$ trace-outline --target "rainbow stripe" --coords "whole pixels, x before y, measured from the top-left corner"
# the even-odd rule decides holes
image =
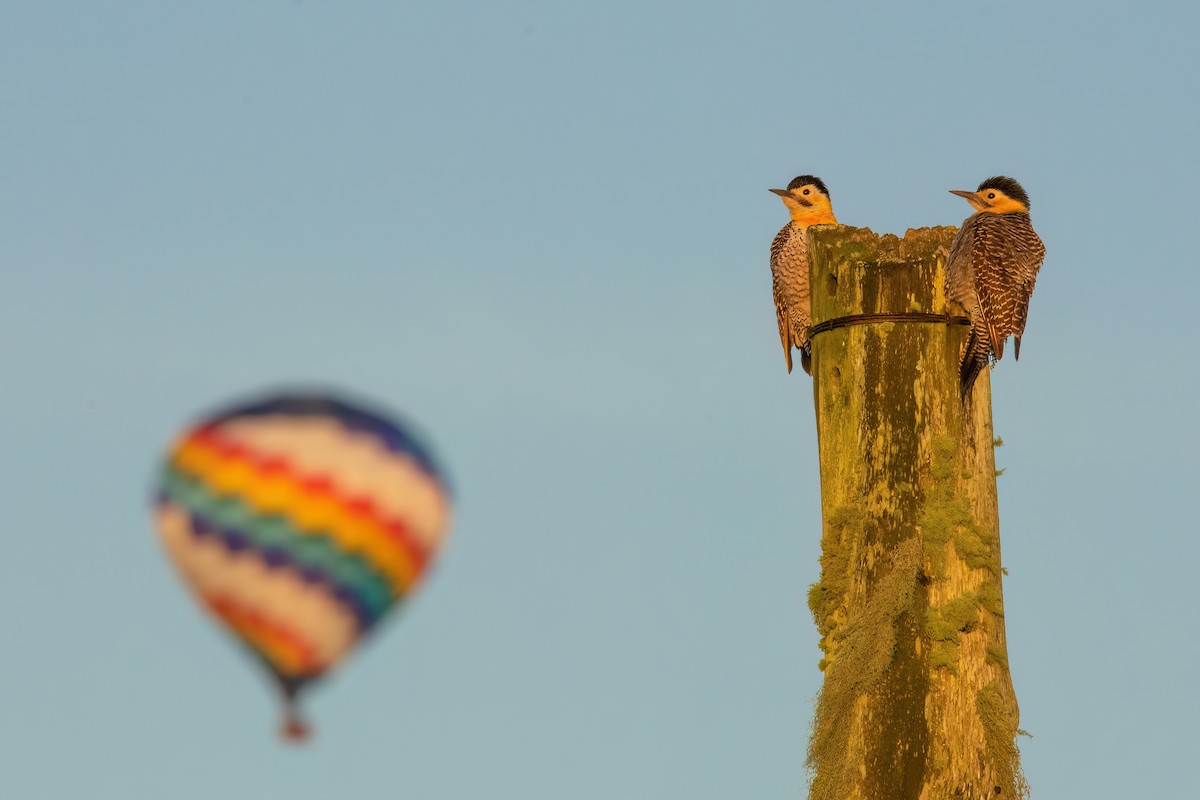
[[[329,397],[287,395],[249,404],[216,415],[185,432],[173,446],[160,473],[156,494],[158,531],[168,553],[203,605],[265,662],[289,691],[329,670],[398,603],[414,590],[443,540],[450,517],[446,480],[428,451],[407,430],[381,417]]]

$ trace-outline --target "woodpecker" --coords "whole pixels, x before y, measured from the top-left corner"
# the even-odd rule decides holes
[[[963,397],[967,398],[979,372],[990,363],[1002,359],[1005,342],[1010,335],[1014,336],[1014,355],[1018,359],[1031,296],[1045,253],[1045,247],[1031,225],[1028,194],[1016,180],[1002,175],[983,180],[976,191],[951,190],[952,194],[964,197],[977,212],[965,220],[952,243],[947,261],[947,297],[965,307],[971,322],[970,334],[960,362],[960,375]]]
[[[792,347],[800,350],[801,364],[805,372],[811,375],[811,347],[808,336],[811,315],[810,304],[808,253],[806,233],[809,226],[821,224],[837,224],[831,205],[827,187],[821,179],[811,175],[802,175],[793,179],[786,189],[769,189],[781,198],[790,213],[791,221],[780,230],[771,245],[770,262],[773,280],[773,292],[780,337],[789,374],[793,369]]]

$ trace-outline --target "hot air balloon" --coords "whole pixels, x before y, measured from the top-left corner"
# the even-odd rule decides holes
[[[285,739],[304,739],[309,731],[296,709],[300,692],[340,662],[393,608],[412,593],[443,541],[450,513],[447,481],[428,450],[405,425],[329,395],[288,393],[265,397],[218,413],[185,430],[172,445],[159,474],[155,495],[156,529],[170,559],[202,605],[256,655],[277,682],[283,699]]]

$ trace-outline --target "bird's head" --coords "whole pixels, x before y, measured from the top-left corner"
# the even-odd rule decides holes
[[[787,189],[772,189],[768,190],[780,197],[789,210],[792,220],[805,225],[826,224],[836,224],[836,219],[833,212],[827,188],[821,179],[811,175],[803,175],[795,178],[788,185]]]
[[[979,212],[1000,214],[1020,212],[1028,213],[1030,203],[1028,195],[1021,185],[1014,179],[1004,176],[996,176],[983,181],[975,192],[960,190],[951,190],[951,193],[963,197]]]

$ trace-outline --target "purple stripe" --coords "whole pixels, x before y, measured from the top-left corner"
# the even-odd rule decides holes
[[[242,532],[213,525],[194,513],[184,509],[188,515],[192,532],[198,538],[214,538],[232,553],[251,551],[272,569],[284,568],[294,573],[307,584],[321,586],[333,597],[353,613],[360,631],[365,633],[376,621],[370,610],[355,594],[352,589],[339,583],[331,576],[317,566],[299,564],[284,550],[277,547],[257,549],[250,537]]]

